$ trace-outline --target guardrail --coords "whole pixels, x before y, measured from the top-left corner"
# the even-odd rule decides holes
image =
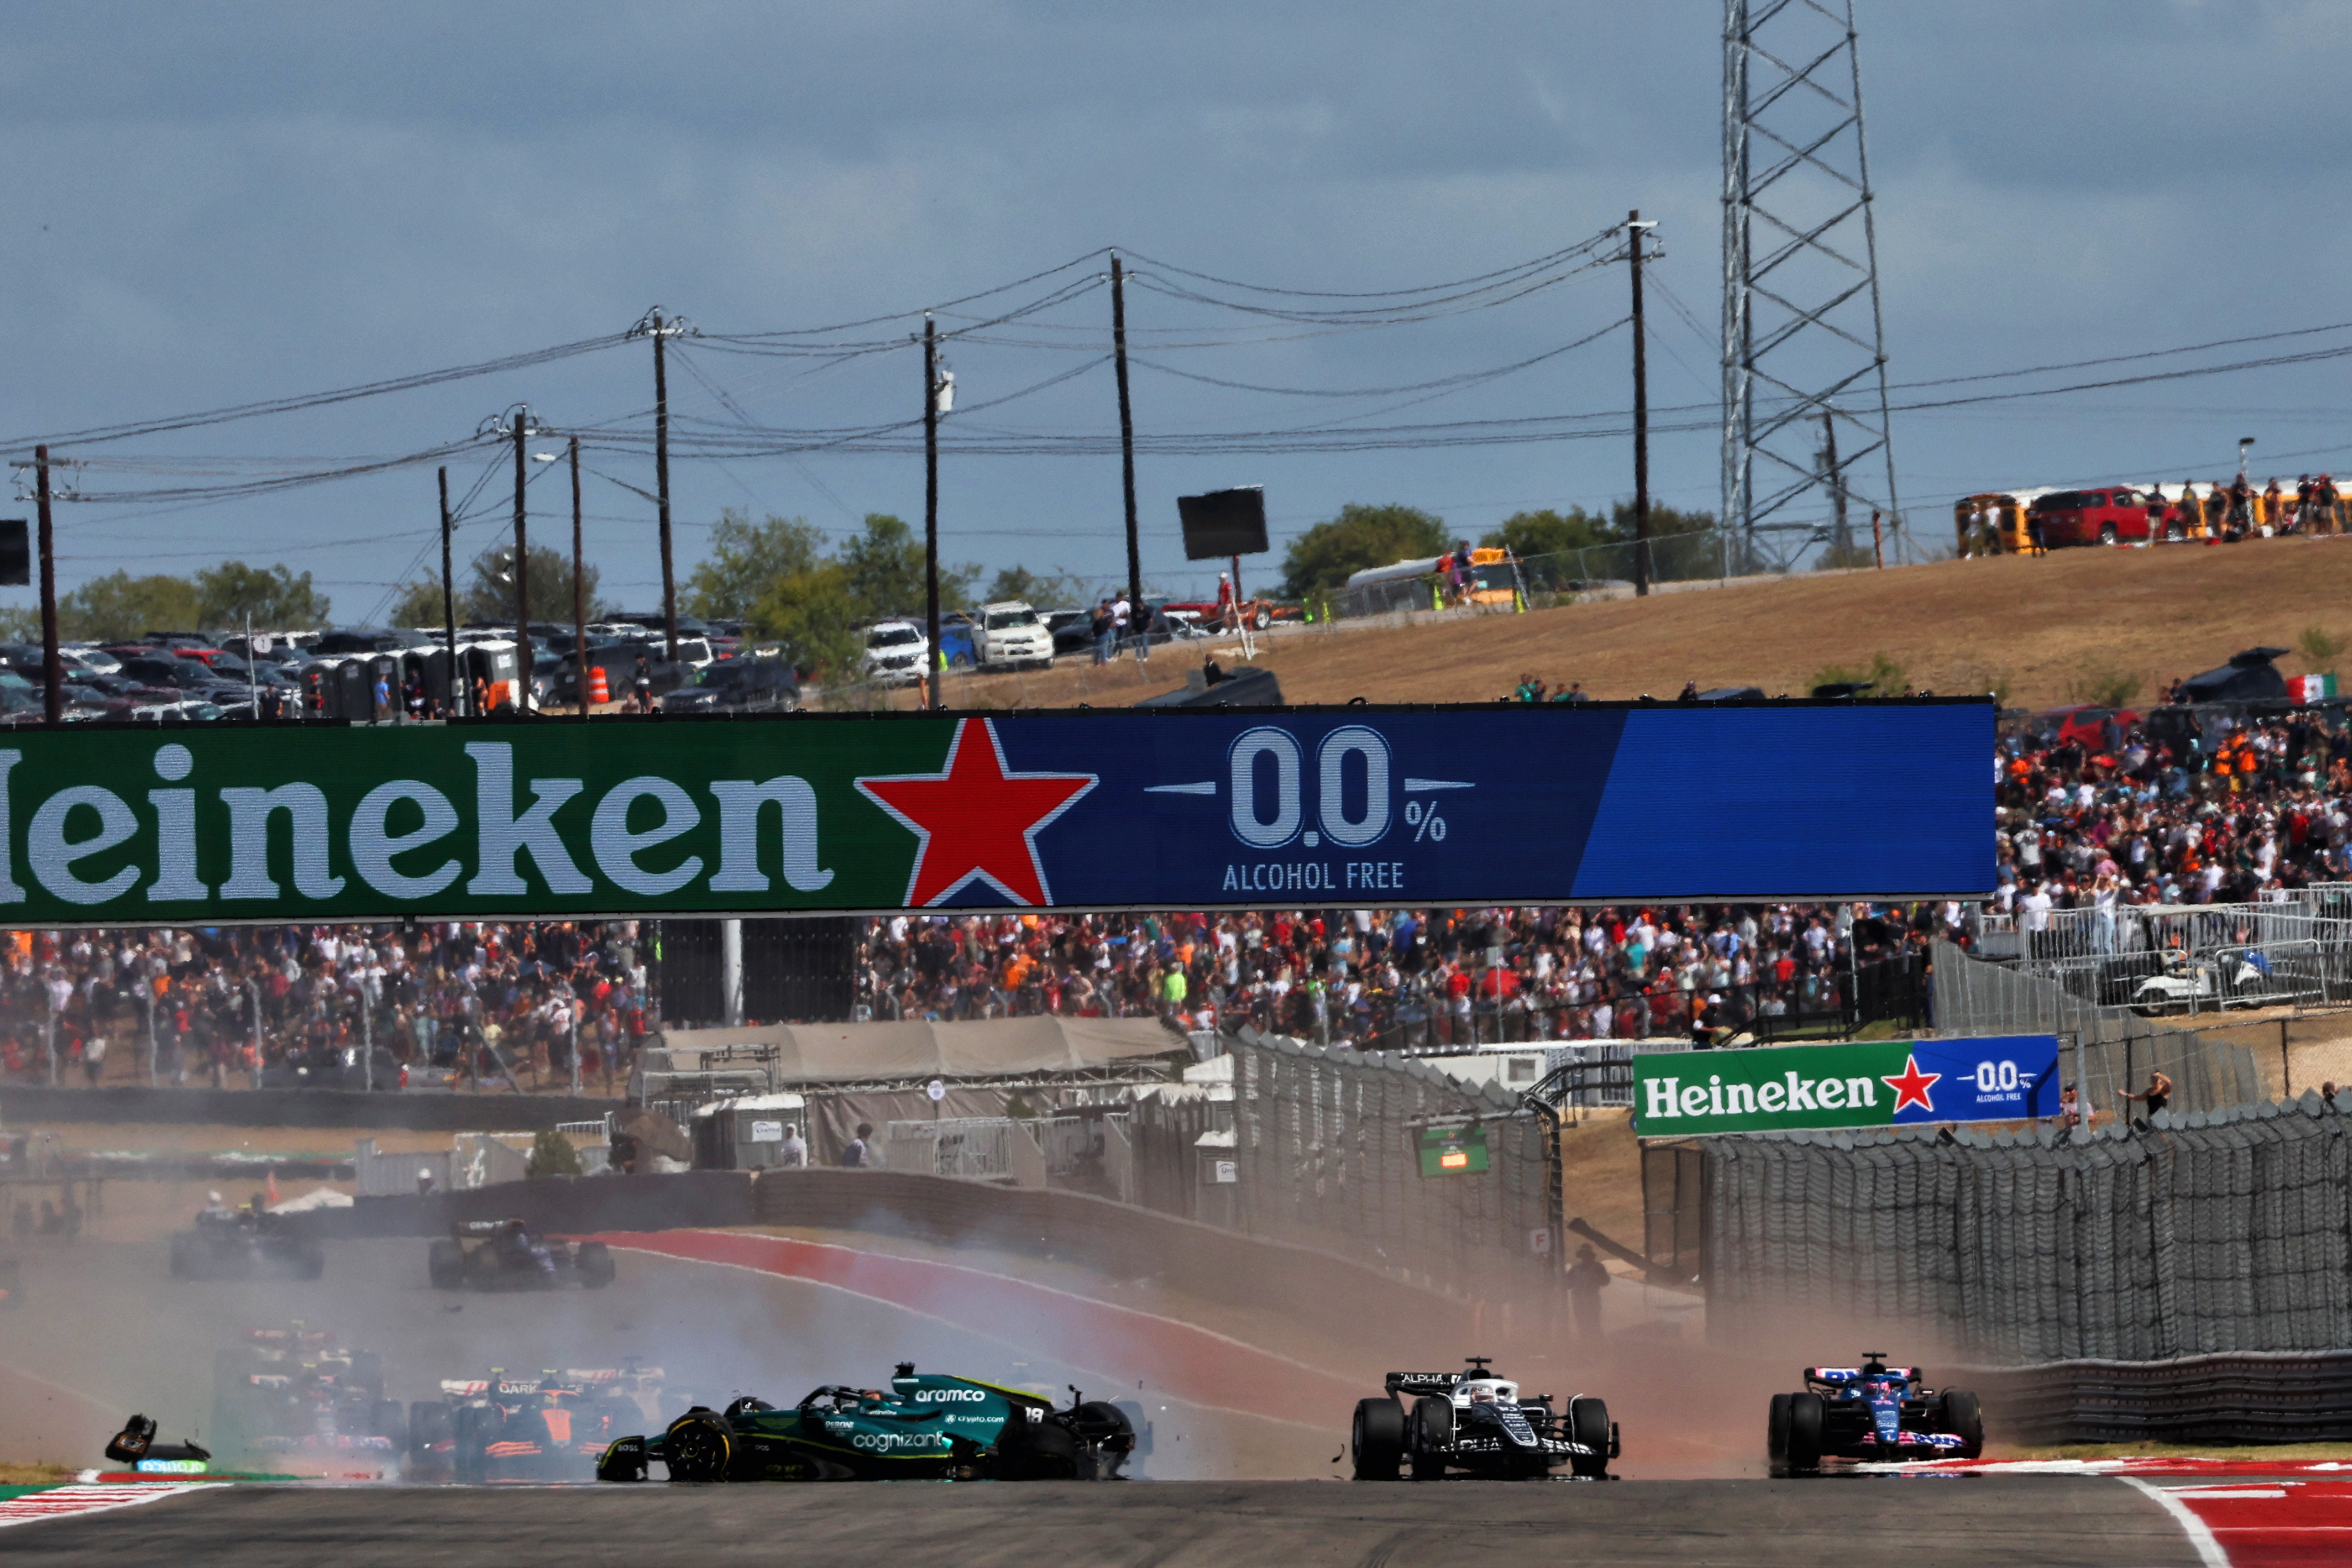
[[[2317,1352],[2231,1352],[2143,1363],[2085,1359],[2017,1368],[1958,1368],[1942,1380],[1979,1393],[1989,1428],[1999,1437],[2023,1442],[2284,1442],[2336,1439],[2352,1436],[2352,1350]]]

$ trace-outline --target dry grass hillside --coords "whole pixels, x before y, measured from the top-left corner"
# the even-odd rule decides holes
[[[1506,695],[1525,672],[1603,698],[1670,697],[1686,681],[1798,694],[1827,666],[1867,667],[1882,652],[1919,689],[1944,693],[2000,689],[2011,704],[2043,707],[2083,699],[2116,676],[2136,682],[2142,701],[2170,679],[2219,665],[2238,649],[2263,644],[2292,648],[2310,626],[2352,641],[2352,537],[2134,550],[2071,549],[2042,558],[2011,557],[1772,580],[1501,615],[1365,628],[1298,628],[1262,640],[1258,663],[1277,672],[1286,700],[1297,702],[1482,700]],[[948,691],[951,707],[1117,706],[1180,684],[1191,658],[1165,649],[1143,672],[1126,662],[1103,671],[1069,660],[1050,672],[958,679]],[[2300,652],[2278,662],[2292,674],[2309,668]]]

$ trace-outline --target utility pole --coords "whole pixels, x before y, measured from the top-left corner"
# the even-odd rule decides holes
[[[684,330],[682,321],[666,321],[657,307],[640,322],[638,330],[649,335],[653,341],[656,397],[656,454],[659,551],[662,569],[664,628],[668,660],[677,659],[677,636],[668,455],[668,430],[665,339]]]
[[[572,510],[572,555],[575,626],[575,683],[580,721],[585,722],[590,716],[586,652],[584,575],[583,554],[583,503],[578,437],[570,437],[568,447]]]
[[[1132,427],[1123,300],[1123,270],[1120,259],[1115,252],[1110,260],[1116,378],[1122,451],[1122,471],[1131,631],[1148,639],[1149,623],[1141,591]],[[1148,640],[1138,643],[1139,649],[1148,647]]]
[[[513,510],[514,541],[513,577],[515,595],[517,643],[517,689],[513,706],[517,716],[521,712],[524,695],[529,692],[533,658],[529,628],[529,605],[527,585],[528,559],[525,492],[527,482],[527,411],[519,408],[513,417],[515,482]]]
[[[1849,525],[1846,491],[1838,461],[1833,409],[1824,408],[1822,415],[1824,430],[1824,454],[1825,476],[1831,491],[1833,520],[1833,544],[1842,553],[1850,551],[1853,543]]]
[[[937,371],[936,327],[929,311],[925,314],[923,363],[925,384],[924,418],[926,466],[925,558],[927,654],[924,689],[929,698],[928,706],[936,711],[944,708],[942,683],[944,658],[940,643],[938,523],[938,433],[940,385]]]
[[[1656,225],[1641,221],[1636,208],[1627,219],[1628,252],[1632,285],[1633,371],[1634,425],[1634,584],[1637,595],[1648,595],[1653,574],[1649,517],[1645,338],[1643,294],[1643,246],[1644,232]]]
[[[62,721],[62,671],[57,612],[53,542],[52,503],[47,447],[44,445],[36,448],[38,542],[40,556],[40,585],[44,665],[45,718],[51,726]]]
[[[441,538],[441,571],[445,615],[445,636],[447,658],[446,679],[446,710],[449,716],[459,716],[465,712],[465,683],[458,661],[454,605],[452,552],[453,523],[448,502],[448,482],[446,467],[438,468]]]

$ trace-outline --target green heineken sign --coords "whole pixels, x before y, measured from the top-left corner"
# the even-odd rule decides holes
[[[1420,1173],[1424,1177],[1484,1173],[1490,1169],[1486,1131],[1481,1124],[1422,1128],[1419,1136]]]
[[[2036,1119],[2058,1114],[2058,1042],[2055,1036],[1974,1037],[1638,1055],[1633,1058],[1636,1133],[1644,1138],[1807,1129],[1853,1129],[1923,1123]]]

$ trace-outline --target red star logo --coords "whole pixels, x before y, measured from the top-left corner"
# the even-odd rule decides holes
[[[1051,900],[1034,836],[1098,783],[1099,774],[1009,773],[992,721],[960,720],[940,773],[857,778],[856,787],[918,837],[919,847],[905,900],[914,908],[937,906],[978,879],[1020,904],[1036,908]]]
[[[1932,1115],[1934,1108],[1927,1091],[1943,1075],[1937,1073],[1923,1073],[1916,1065],[1916,1055],[1906,1054],[1906,1072],[1898,1077],[1886,1077],[1880,1079],[1898,1093],[1893,1114],[1899,1115],[1906,1107],[1915,1104]]]

